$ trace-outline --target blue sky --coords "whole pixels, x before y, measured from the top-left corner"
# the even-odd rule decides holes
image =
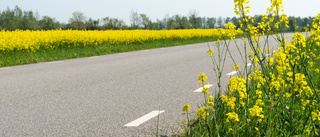
[[[162,19],[167,15],[172,16],[176,14],[183,15],[188,15],[189,11],[194,9],[199,12],[199,16],[212,17],[232,17],[237,15],[233,12],[234,6],[233,0],[161,0],[153,1],[155,0],[49,0],[0,0],[0,12],[8,8],[13,9],[17,5],[24,10],[38,11],[41,16],[48,16],[53,17],[58,21],[67,23],[69,19],[74,11],[80,11],[84,13],[87,18],[99,19],[105,17],[111,17],[123,19],[128,26],[130,23],[130,11],[134,10],[145,14],[150,17],[153,22],[157,19]],[[285,14],[292,16],[298,16],[303,17],[314,16],[318,13],[320,13],[320,0],[283,0],[284,4]],[[251,15],[258,14],[264,14],[267,8],[270,4],[270,0],[250,0],[251,11]]]

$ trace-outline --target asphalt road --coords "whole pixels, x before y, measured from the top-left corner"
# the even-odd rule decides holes
[[[201,87],[197,82],[197,74],[206,73],[209,82],[213,84],[210,91],[217,88],[214,74],[212,69],[213,65],[206,51],[208,50],[208,43],[201,43],[189,45],[147,50],[138,51],[93,57],[17,66],[12,67],[0,68],[0,136],[112,136],[116,137],[125,136],[154,136],[157,131],[157,124],[159,128],[158,133],[161,135],[169,135],[180,130],[179,121],[187,119],[181,110],[184,104],[190,104],[192,111],[196,111],[198,106],[203,100],[203,95],[193,91]],[[226,75],[232,71],[233,64],[228,55],[222,77],[222,84],[226,85],[230,76]],[[245,65],[240,61],[240,56],[234,45],[230,44],[230,49],[235,58],[236,62],[242,67]],[[146,118],[148,113],[154,113],[160,110],[162,112],[159,116]],[[270,43],[277,48],[275,41],[271,39]],[[291,38],[292,34],[285,34],[287,38]],[[210,46],[215,50],[213,43],[209,43]],[[140,123],[135,121],[137,118]]]

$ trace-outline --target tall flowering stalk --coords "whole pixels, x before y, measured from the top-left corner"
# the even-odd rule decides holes
[[[248,14],[250,11],[249,0],[234,0],[235,8],[235,13],[240,16],[239,22],[243,35],[241,44],[237,43],[233,34],[219,37],[215,44],[214,48],[209,48],[208,53],[214,65],[213,69],[216,75],[217,81],[216,87],[212,96],[208,95],[210,89],[204,88],[204,83],[207,79],[204,74],[198,76],[199,84],[202,84],[205,101],[204,105],[198,108],[196,119],[197,127],[190,127],[190,131],[186,133],[186,136],[319,136],[320,132],[320,100],[319,96],[320,90],[320,76],[319,72],[320,64],[320,24],[319,26],[320,13],[315,17],[310,30],[310,37],[306,37],[298,32],[294,33],[292,38],[289,40],[284,39],[284,32],[288,25],[288,17],[284,14],[282,0],[270,0],[271,6],[267,8],[267,15],[263,15],[262,22],[255,26],[253,25],[254,21]],[[230,77],[228,85],[224,89],[220,82],[226,58],[228,54],[235,65],[231,68],[236,71],[238,76]],[[234,42],[234,46],[238,49],[242,62],[236,62],[230,51],[230,42]],[[232,23],[227,23],[225,27],[230,32],[239,32]],[[270,45],[269,41],[270,37],[277,41],[277,45]],[[198,131],[202,126],[209,127],[210,129]],[[263,36],[266,42],[262,43],[260,39]]]

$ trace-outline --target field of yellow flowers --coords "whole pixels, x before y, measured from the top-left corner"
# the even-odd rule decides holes
[[[244,52],[243,64],[251,63],[253,67],[240,66],[234,62],[233,69],[239,72],[238,76],[230,78],[226,89],[220,86],[222,64],[224,64],[224,58],[226,54],[232,57],[228,49],[228,43],[237,41],[225,40],[217,41],[215,45],[217,50],[213,50],[209,48],[208,53],[213,62],[217,81],[216,85],[217,89],[210,95],[209,88],[204,86],[208,79],[205,74],[198,75],[199,84],[203,87],[202,92],[205,98],[201,106],[197,108],[195,120],[190,120],[189,116],[191,109],[189,104],[185,104],[182,109],[187,115],[187,119],[183,128],[185,129],[181,136],[269,136],[320,136],[320,75],[319,71],[320,65],[320,12],[314,19],[312,24],[312,29],[308,30],[310,37],[306,37],[298,32],[294,34],[291,40],[284,39],[283,31],[288,25],[288,17],[284,14],[279,14],[284,12],[283,7],[282,0],[271,0],[271,6],[267,8],[267,13],[272,16],[263,15],[263,21],[257,26],[251,25],[254,22],[248,14],[250,11],[249,0],[234,0],[235,6],[235,14],[242,16],[240,21],[243,32],[243,43],[238,43],[234,45],[251,50]],[[273,52],[269,50],[271,46],[266,43],[262,45],[259,42],[262,35],[267,35],[277,41],[279,49]],[[225,28],[234,29],[232,24],[228,23]],[[271,56],[265,55],[271,52]],[[273,33],[277,35],[268,35]]]
[[[187,30],[112,30],[100,31],[96,30],[92,31],[76,30],[60,30],[38,31],[24,31],[20,30],[12,31],[0,31],[0,51],[27,50],[31,51],[35,51],[42,47],[48,49],[53,49],[57,47],[70,47],[87,46],[108,45],[125,44],[138,43],[142,43],[150,41],[180,39],[185,40],[193,38],[205,38],[212,37],[212,38],[221,36],[229,34],[229,30],[219,29],[191,29]]]
[[[173,46],[180,45],[203,42],[212,41],[222,37],[227,37],[231,34],[242,34],[241,30],[210,29],[190,29],[188,30],[107,30],[103,31],[95,30],[91,31],[79,30],[60,30],[38,31],[29,31],[31,30],[24,31],[20,30],[12,31],[0,31],[0,67],[41,62],[67,59],[100,55],[146,49]]]

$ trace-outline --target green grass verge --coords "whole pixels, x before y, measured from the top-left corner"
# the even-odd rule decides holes
[[[35,52],[31,52],[27,50],[17,50],[9,52],[0,51],[0,67],[11,66],[26,64],[53,61],[69,59],[76,58],[86,57],[111,54],[125,52],[141,50],[148,49],[166,47],[198,43],[205,42],[214,41],[218,38],[195,38],[191,39],[183,39],[165,40],[151,41],[143,43],[122,44],[112,45],[106,45],[90,46],[68,47],[70,48],[64,47],[59,47],[51,50],[43,48],[41,48]]]

